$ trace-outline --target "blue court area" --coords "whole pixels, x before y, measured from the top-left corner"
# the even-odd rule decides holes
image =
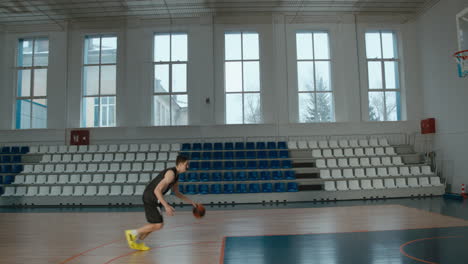
[[[468,248],[468,227],[454,227],[450,228],[421,229],[390,231],[342,233],[324,234],[244,237],[226,237],[224,252],[224,264],[262,264],[266,263],[271,264],[299,263],[308,264],[363,264],[372,263],[393,264],[438,263],[443,264],[468,263],[468,257],[466,253]]]

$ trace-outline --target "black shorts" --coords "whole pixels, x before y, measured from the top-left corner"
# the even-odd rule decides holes
[[[156,223],[163,223],[163,217],[161,211],[161,209],[156,201],[152,202],[143,201],[144,205],[145,213],[148,224],[149,223],[155,224]]]

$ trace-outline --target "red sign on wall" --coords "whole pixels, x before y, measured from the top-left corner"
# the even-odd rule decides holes
[[[70,141],[70,145],[89,145],[89,139],[90,141],[89,134],[89,130],[72,130],[71,133]]]
[[[421,134],[426,134],[435,133],[435,118],[430,118],[422,120],[421,121]]]

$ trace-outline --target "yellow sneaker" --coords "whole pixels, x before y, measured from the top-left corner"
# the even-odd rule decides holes
[[[125,236],[129,247],[133,249],[137,249],[137,244],[135,242],[136,238],[131,232],[131,230],[126,230],[125,232]]]
[[[146,251],[152,249],[144,244],[146,243],[141,242],[143,243],[134,243],[135,247],[135,249],[142,251]]]

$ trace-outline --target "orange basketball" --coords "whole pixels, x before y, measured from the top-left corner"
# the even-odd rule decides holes
[[[198,204],[194,207],[193,208],[193,214],[195,218],[202,218],[205,214],[206,211],[203,205],[202,204]]]

